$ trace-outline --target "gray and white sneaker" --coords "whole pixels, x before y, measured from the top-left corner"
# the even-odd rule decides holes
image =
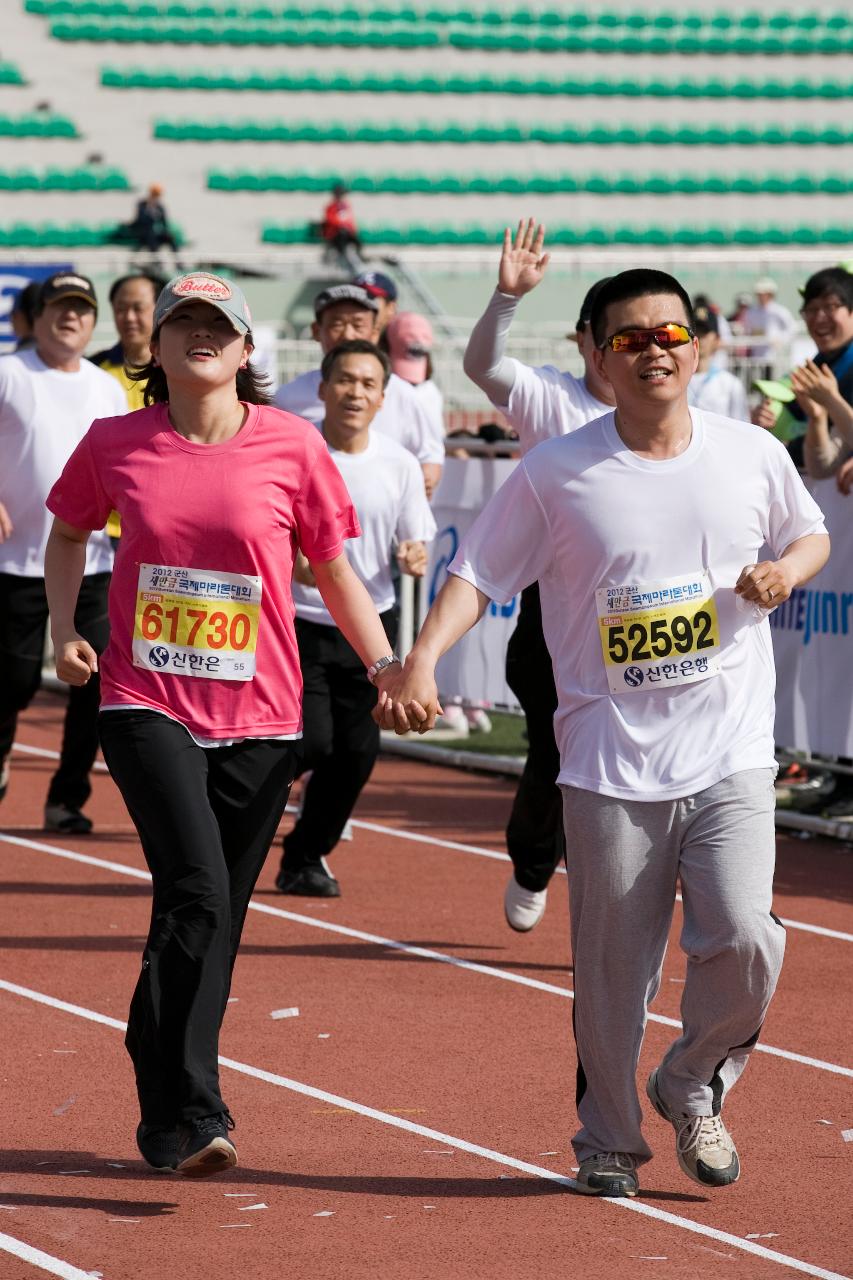
[[[739,1158],[732,1139],[719,1116],[691,1116],[674,1114],[666,1105],[659,1092],[656,1070],[651,1073],[646,1086],[647,1095],[658,1114],[674,1126],[676,1134],[676,1153],[679,1164],[684,1173],[694,1181],[704,1186],[719,1187],[730,1185],[738,1180],[740,1173]]]
[[[541,919],[545,910],[547,895],[547,888],[541,891],[530,891],[519,885],[513,874],[509,880],[505,893],[504,906],[507,923],[514,931],[524,932],[532,930]]]
[[[609,1152],[598,1153],[583,1160],[580,1165],[576,1180],[577,1185],[576,1190],[583,1194],[604,1196],[611,1198],[636,1196],[639,1190],[636,1157],[628,1153]]]

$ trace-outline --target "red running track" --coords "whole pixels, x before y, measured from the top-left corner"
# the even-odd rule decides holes
[[[97,824],[93,838],[62,838],[42,832],[40,818],[52,759],[58,740],[62,700],[46,693],[22,719],[10,790],[0,812],[2,1078],[6,1103],[0,1164],[0,1278],[101,1275],[104,1280],[156,1280],[169,1273],[191,1280],[216,1274],[248,1280],[457,1280],[563,1280],[607,1274],[677,1279],[853,1276],[853,1140],[850,977],[853,948],[853,858],[842,845],[780,837],[776,911],[790,922],[783,977],[757,1053],[726,1108],[744,1166],[737,1186],[708,1195],[677,1169],[670,1127],[652,1114],[646,1124],[657,1157],[643,1169],[639,1201],[599,1201],[571,1193],[574,1075],[565,879],[555,880],[544,922],[530,935],[511,934],[501,916],[507,862],[441,844],[441,840],[499,852],[512,789],[506,781],[385,758],[360,804],[355,840],[333,855],[345,896],[335,903],[287,898],[272,892],[273,853],[250,911],[222,1040],[224,1091],[238,1124],[239,1169],[202,1183],[149,1172],[134,1149],[135,1097],[120,1031],[147,927],[148,889],[136,836],[109,777],[98,774],[90,810]],[[670,953],[640,1063],[642,1080],[674,1036],[683,972],[677,909]],[[275,1020],[270,1014],[290,1007],[299,1015]]]

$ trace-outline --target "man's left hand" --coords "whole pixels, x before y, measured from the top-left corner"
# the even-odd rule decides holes
[[[415,577],[423,577],[426,571],[428,560],[425,544],[421,541],[412,540],[399,543],[397,551],[397,560],[401,571]]]

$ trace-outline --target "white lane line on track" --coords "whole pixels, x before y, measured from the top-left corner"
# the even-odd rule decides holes
[[[265,1083],[294,1092],[453,1148],[495,1163],[571,1189],[576,1185],[573,1180],[553,1171],[427,1127],[327,1091],[220,1055],[219,1061],[222,1066]],[[711,1239],[777,1264],[823,1280],[852,1280],[847,1277],[765,1247],[729,1233],[659,1209],[642,1201],[604,1198],[599,1201],[602,1205],[626,1210]],[[0,990],[117,1030],[126,1031],[126,1024],[108,1016],[0,979]]]
[[[63,1260],[57,1258],[4,1233],[0,1233],[0,1249],[44,1271],[67,1280],[92,1280],[93,1272],[82,1270]]]
[[[357,819],[351,819],[352,826],[389,837],[470,854],[491,860],[506,862],[512,861],[507,853],[418,833]],[[780,917],[784,927],[834,939],[853,943],[853,934],[786,918]],[[40,756],[58,759],[59,753],[52,750],[25,745],[15,742],[13,750]],[[97,771],[108,772],[106,765],[99,761],[93,766]],[[566,876],[566,868],[558,865],[556,874]],[[297,813],[297,805],[287,805],[287,812]],[[681,894],[676,894],[676,900],[681,902]]]
[[[463,959],[435,950],[421,947],[286,910],[253,899],[249,904],[249,909],[265,914],[425,959],[565,998],[574,998],[574,992],[570,989],[519,974]],[[0,841],[39,852],[44,852],[62,859],[93,866],[149,882],[151,877],[148,871],[20,837],[12,836],[0,831]],[[853,1069],[758,1042],[753,1050],[853,1079]],[[649,1011],[648,1021],[681,1030],[681,1021]]]

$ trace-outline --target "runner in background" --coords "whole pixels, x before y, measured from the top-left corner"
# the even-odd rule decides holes
[[[10,324],[16,340],[15,352],[20,352],[35,347],[35,340],[33,326],[40,289],[39,282],[32,281],[21,289],[15,296],[10,313]]]
[[[352,282],[363,288],[378,304],[378,318],[379,344],[384,350],[388,350],[385,335],[388,325],[397,312],[398,296],[397,285],[389,275],[378,271],[370,270],[359,273]]]
[[[109,294],[118,341],[111,347],[102,349],[89,358],[93,363],[117,379],[124,389],[130,410],[144,408],[144,390],[140,382],[129,377],[128,368],[145,366],[150,358],[149,346],[152,334],[155,302],[166,281],[145,272],[137,272],[119,278],[111,286]]]
[[[43,503],[64,465],[95,417],[114,417],[127,411],[125,396],[116,381],[82,358],[95,326],[98,302],[92,281],[75,273],[59,273],[48,278],[39,288],[33,308],[33,346],[0,359],[0,801],[7,791],[18,714],[29,705],[40,686],[48,618],[44,558],[51,521]],[[73,689],[66,707],[59,767],[50,782],[44,814],[45,828],[69,834],[88,834],[92,829],[91,819],[81,812],[91,792],[89,777],[97,751],[98,677],[85,688]],[[101,653],[108,642],[107,593],[113,554],[107,534],[97,531],[89,543],[77,605],[76,626],[95,652]]]
[[[86,689],[99,665],[95,649],[76,631],[74,611],[87,541],[114,507],[124,524],[110,594],[111,639],[102,661],[101,739],[104,755],[139,833],[154,885],[151,925],[129,1014],[126,1044],[135,1068],[141,1116],[136,1143],[148,1164],[202,1178],[234,1164],[233,1124],[219,1087],[218,1040],[249,897],[275,834],[300,757],[301,684],[290,578],[297,546],[307,556],[327,608],[366,666],[380,667],[379,688],[395,661],[369,596],[343,555],[343,542],[360,531],[349,496],[316,430],[269,407],[251,366],[251,317],[238,286],[199,271],[173,279],[156,301],[150,362],[140,372],[150,407],[121,419],[97,420],[74,452],[47,500],[55,519],[45,564],[58,675],[74,687]]]
[[[570,432],[607,413],[612,403],[612,391],[593,363],[595,347],[589,326],[592,303],[604,280],[592,285],[582,303],[574,334],[585,368],[581,378],[549,366],[533,368],[505,355],[507,339],[520,299],[541,283],[549,260],[544,251],[545,228],[531,220],[519,224],[514,240],[507,228],[499,269],[498,286],[486,310],[472,332],[464,358],[465,372],[485,393],[518,434],[522,456],[538,443]],[[507,647],[506,681],[524,710],[529,749],[506,831],[507,848],[514,867],[503,898],[506,920],[513,929],[526,932],[536,926],[545,911],[548,883],[565,854],[561,798],[557,783],[560,762],[552,722],[558,703],[550,656],[543,637],[538,584],[532,583],[522,591],[517,625]]]
[[[742,381],[719,364],[716,359],[722,345],[719,330],[719,317],[708,307],[697,305],[694,309],[694,325],[698,346],[698,365],[688,387],[688,402],[693,406],[746,422],[750,421],[746,392]]]
[[[303,686],[304,749],[302,769],[310,771],[296,824],[284,838],[281,865],[275,886],[284,894],[336,898],[341,892],[324,859],[339,842],[358,798],[372,772],[379,750],[379,731],[371,716],[377,695],[356,652],[336,624],[315,584],[309,565],[297,563],[293,592]],[[397,443],[372,429],[391,370],[386,355],[368,341],[355,339],[338,345],[323,358],[320,395],[326,408],[322,431],[331,459],[339,471],[357,513],[363,536],[347,544],[346,555],[357,577],[365,584],[393,648],[398,622],[392,571],[394,559],[402,572],[423,577],[427,562],[425,543],[434,537],[435,526],[415,458]]]
[[[687,390],[698,360],[689,296],[676,279],[656,270],[620,272],[600,289],[591,312],[597,370],[612,386],[617,410],[529,453],[484,509],[463,541],[404,668],[381,697],[376,717],[388,727],[429,729],[438,711],[434,672],[437,659],[481,617],[490,599],[503,604],[530,581],[540,581],[544,628],[555,669],[573,956],[573,1020],[578,1058],[577,1190],[587,1194],[634,1196],[639,1190],[638,1168],[652,1156],[642,1132],[636,1074],[649,1005],[658,989],[679,881],[684,905],[681,944],[687,959],[681,1011],[683,1030],[647,1082],[652,1107],[676,1130],[676,1155],[683,1172],[706,1189],[731,1185],[741,1173],[738,1154],[720,1113],[758,1038],[783,960],[784,929],[771,910],[774,861],[774,671],[768,612],[821,569],[830,550],[821,515],[780,442],[754,426],[688,407]],[[764,544],[773,558],[758,561]]]
[[[444,415],[444,403],[442,394],[433,378],[433,366],[431,353],[434,342],[432,326],[426,317],[413,312],[404,312],[393,315],[386,330],[387,350],[393,372],[414,388],[421,407],[429,418],[434,436],[444,438],[446,433]]]
[[[373,422],[373,430],[389,436],[415,455],[421,465],[427,495],[431,496],[440,478],[444,455],[443,433],[439,436],[420,404],[413,388],[393,373],[387,386],[383,405]],[[340,342],[355,338],[376,342],[379,336],[378,320],[379,301],[357,284],[340,284],[321,291],[314,300],[315,319],[311,333],[324,356]],[[320,368],[304,373],[279,389],[275,396],[275,405],[320,426],[326,409],[319,395]]]

